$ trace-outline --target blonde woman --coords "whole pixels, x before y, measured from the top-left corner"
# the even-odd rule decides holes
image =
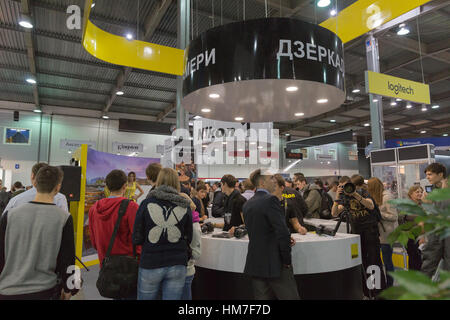
[[[191,201],[180,194],[180,185],[177,172],[170,168],[163,168],[159,173],[156,183],[156,188],[149,193],[149,197],[142,202],[136,215],[133,233],[133,244],[142,246],[142,251],[139,268],[137,300],[157,300],[158,292],[161,291],[163,300],[181,300],[187,272],[188,256],[188,250],[193,238],[193,219],[191,209]]]
[[[380,242],[383,260],[387,272],[394,272],[394,266],[392,260],[392,255],[393,251],[392,246],[388,243],[387,238],[398,226],[398,214],[396,209],[387,202],[394,199],[392,195],[388,190],[385,190],[384,186],[380,179],[373,177],[368,180],[368,192],[379,208],[382,218],[381,224],[379,224]],[[391,287],[393,284],[393,279],[390,275],[386,273],[387,281],[387,287]]]
[[[409,239],[406,247],[408,256],[408,266],[410,270],[415,270],[420,271],[422,264],[422,259],[421,252],[419,249],[419,245],[423,243],[425,239],[421,238],[418,243],[415,240]],[[408,194],[408,198],[413,201],[418,205],[421,205],[424,192],[424,189],[419,185],[414,185],[409,189]],[[412,222],[418,216],[414,215],[404,215],[404,222]]]

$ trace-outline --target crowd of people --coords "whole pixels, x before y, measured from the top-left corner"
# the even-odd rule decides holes
[[[347,218],[351,225],[352,233],[360,235],[363,268],[377,264],[382,272],[381,289],[369,289],[363,281],[364,296],[376,296],[385,288],[393,285],[393,278],[383,272],[383,265],[387,272],[394,271],[392,260],[393,249],[386,239],[399,224],[415,218],[413,216],[399,217],[397,211],[388,201],[394,198],[378,178],[373,177],[366,182],[362,176],[343,177],[329,184],[317,179],[312,183],[301,173],[295,173],[292,181],[262,169],[256,170],[241,183],[231,174],[224,175],[221,180],[213,183],[192,178],[184,179],[186,175],[155,163],[146,167],[146,175],[151,188],[146,196],[138,183],[134,172],[126,173],[121,170],[112,170],[105,179],[105,198],[97,201],[89,210],[89,228],[93,247],[97,250],[101,268],[105,265],[105,256],[136,256],[139,260],[136,291],[119,299],[162,300],[192,299],[191,287],[195,272],[195,261],[201,257],[201,226],[209,217],[223,218],[223,222],[212,225],[233,235],[237,227],[246,227],[249,239],[248,251],[244,273],[251,278],[255,299],[300,299],[292,268],[291,248],[295,243],[292,233],[305,235],[308,231],[305,219]],[[65,196],[59,193],[64,175],[59,168],[38,162],[32,169],[31,176],[33,187],[12,197],[0,192],[0,200],[7,199],[0,222],[0,299],[68,299],[80,289],[69,286],[67,280],[74,273],[70,266],[75,264],[75,253],[73,221],[69,213]],[[411,269],[421,270],[431,277],[436,270],[440,260],[444,259],[444,269],[450,269],[449,252],[449,238],[442,240],[433,236],[426,240],[422,237],[418,243],[412,239],[407,245]],[[448,188],[446,168],[438,163],[432,163],[425,170],[428,181],[435,188]],[[427,193],[418,185],[414,185],[408,193],[410,199],[420,205],[427,202]],[[146,197],[138,206],[137,201],[142,195]],[[108,249],[114,232],[114,240]],[[125,206],[119,214],[125,200]]]

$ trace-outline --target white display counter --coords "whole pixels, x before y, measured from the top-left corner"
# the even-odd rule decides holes
[[[319,236],[312,231],[305,235],[291,234],[296,242],[292,249],[292,260],[293,270],[299,290],[300,295],[302,299],[358,299],[362,297],[361,260],[360,235],[338,233],[333,237],[326,235]],[[222,233],[222,229],[216,229],[212,234],[203,234],[201,246],[202,252],[201,257],[196,263],[196,274],[193,285],[193,296],[197,299],[253,299],[250,278],[243,274],[245,266],[249,239],[247,235],[241,239],[233,238],[214,238],[213,234]],[[325,221],[329,224],[326,228],[335,229],[331,225],[337,221],[322,220],[314,222],[321,224]],[[205,222],[223,223],[223,218],[210,218]]]

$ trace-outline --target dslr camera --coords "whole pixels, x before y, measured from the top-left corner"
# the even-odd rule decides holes
[[[236,227],[234,233],[234,237],[235,237],[239,239],[243,237],[248,234],[248,232],[246,228],[244,227],[246,226],[238,226],[240,227]]]
[[[354,193],[356,190],[356,185],[350,182],[349,182],[342,186],[337,187],[342,190],[343,190],[343,194],[340,195],[340,199],[336,200],[337,203],[344,206],[345,207],[347,207],[349,202],[351,199],[350,194]]]
[[[214,227],[212,223],[210,222],[206,222],[208,223],[204,223],[201,227],[201,232],[206,234],[207,233],[212,233],[214,231]]]

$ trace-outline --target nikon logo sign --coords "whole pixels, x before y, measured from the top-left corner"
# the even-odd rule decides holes
[[[424,104],[430,104],[430,97],[429,86],[425,84],[383,74],[370,71],[366,71],[365,75],[366,81],[366,92],[387,97],[398,98],[408,101]]]

